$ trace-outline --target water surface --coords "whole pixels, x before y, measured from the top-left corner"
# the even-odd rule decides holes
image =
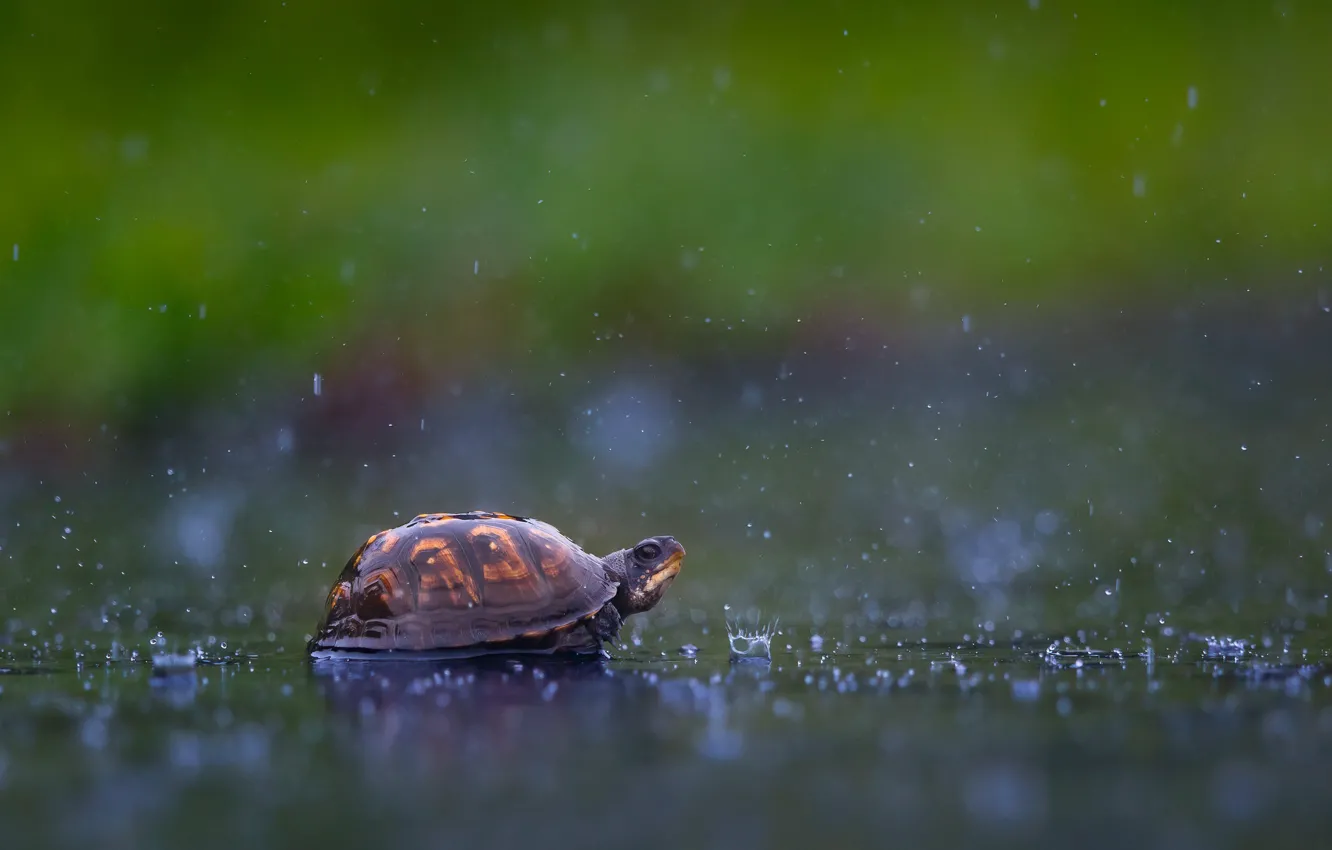
[[[211,416],[150,438],[106,432],[14,436],[0,474],[0,668],[0,832],[19,846],[272,847],[351,841],[368,846],[880,846],[1221,847],[1303,841],[1332,824],[1332,696],[1328,626],[1332,400],[1323,313],[1270,325],[1199,316],[1076,332],[1018,324],[954,332],[909,349],[848,335],[846,356],[804,348],[715,370],[678,362],[581,371],[567,384],[495,380],[449,387],[349,420],[323,396],[219,402]],[[673,533],[690,554],[661,606],[630,621],[604,664],[428,665],[311,664],[302,654],[330,582],[368,534],[425,511],[499,509],[546,519],[596,554]],[[770,664],[731,663],[726,623],[779,623]],[[155,671],[154,655],[198,651],[196,667]]]
[[[675,651],[628,647],[604,662],[515,661],[412,663],[312,662],[290,655],[260,655],[169,671],[131,662],[14,669],[0,679],[2,823],[18,846],[288,846],[349,840],[425,846],[508,846],[532,840],[556,846],[805,846],[823,841],[844,846],[994,844],[1183,847],[1242,846],[1251,841],[1298,841],[1327,826],[1332,748],[1332,666],[1186,640],[1139,657],[1072,646],[871,644],[812,648],[807,625],[778,633],[772,662],[732,662],[723,639],[704,639],[696,658]],[[676,628],[661,643],[701,636]]]

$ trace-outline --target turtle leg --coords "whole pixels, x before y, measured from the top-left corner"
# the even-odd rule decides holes
[[[617,637],[622,625],[622,619],[618,610],[613,603],[607,602],[592,620],[591,628],[594,635],[600,641],[612,641]]]
[[[594,615],[578,625],[579,627],[561,631],[556,650],[581,654],[601,653],[604,657],[609,657],[602,645],[602,641],[611,641],[617,636],[622,620],[618,611],[612,603],[608,603]]]

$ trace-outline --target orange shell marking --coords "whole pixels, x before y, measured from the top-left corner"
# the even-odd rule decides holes
[[[438,603],[431,598],[435,592],[442,591],[459,607],[468,603],[479,604],[481,599],[474,577],[464,563],[460,563],[453,540],[440,537],[432,537],[421,540],[411,549],[410,558],[420,577],[420,607],[427,609],[438,607]]]
[[[567,568],[568,554],[568,549],[559,539],[546,532],[534,527],[528,530],[528,536],[531,543],[536,552],[537,559],[544,574],[550,579],[558,579]]]
[[[468,534],[469,540],[483,569],[483,575],[485,583],[519,581],[529,578],[532,574],[529,566],[523,559],[526,549],[525,545],[513,537],[509,530],[499,526],[479,525]]]

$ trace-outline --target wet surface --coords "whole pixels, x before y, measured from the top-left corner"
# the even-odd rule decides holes
[[[604,662],[514,661],[410,663],[322,662],[262,656],[167,671],[145,663],[92,664],[1,677],[0,822],[23,845],[174,847],[289,846],[303,841],[507,847],[532,840],[550,846],[804,846],[824,842],[865,846],[891,838],[917,846],[986,845],[1213,847],[1299,839],[1327,826],[1332,777],[1332,664],[1281,662],[1279,653],[1227,653],[1205,642],[1184,640],[1140,656],[1067,645],[811,647],[808,627],[783,628],[771,661],[729,661],[724,641],[709,641],[694,656],[625,650]]]
[[[955,331],[910,350],[849,336],[845,357],[813,348],[707,375],[682,365],[576,373],[576,391],[500,382],[412,400],[395,420],[335,428],[301,410],[310,400],[271,398],[247,412],[233,406],[164,440],[105,433],[13,438],[0,479],[0,833],[21,846],[270,847],[353,841],[368,846],[1038,846],[1204,848],[1304,841],[1332,824],[1332,633],[1328,627],[1332,399],[1322,314],[1281,326],[1195,318],[1071,335],[1058,327]],[[675,534],[690,554],[659,607],[630,619],[604,663],[313,663],[302,654],[332,580],[367,535],[424,511],[500,509],[545,519],[598,555],[654,535]],[[779,624],[770,641],[728,641],[728,628],[758,631]]]

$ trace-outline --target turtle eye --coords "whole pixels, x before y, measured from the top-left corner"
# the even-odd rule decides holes
[[[644,543],[635,548],[634,553],[637,559],[643,561],[652,561],[659,557],[661,550],[657,544],[653,543]]]

